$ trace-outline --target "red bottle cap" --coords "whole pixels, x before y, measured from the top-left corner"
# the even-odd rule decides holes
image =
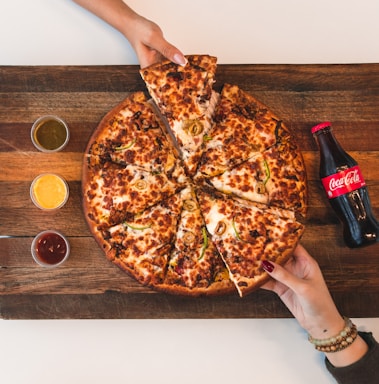
[[[313,134],[320,130],[324,129],[331,126],[331,122],[330,122],[326,121],[328,122],[323,122],[319,124],[315,125],[317,126],[312,127],[311,131],[312,133]]]

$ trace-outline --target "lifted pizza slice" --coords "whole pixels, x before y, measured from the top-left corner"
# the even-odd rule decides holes
[[[208,135],[211,124],[211,116],[218,98],[218,94],[212,90],[216,68],[217,58],[207,55],[189,55],[187,64],[183,67],[167,60],[140,70],[141,75],[149,91],[159,110],[166,119],[178,146],[189,175],[194,175],[201,153],[203,141]]]

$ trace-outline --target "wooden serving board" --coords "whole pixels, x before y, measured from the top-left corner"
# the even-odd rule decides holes
[[[87,228],[81,209],[81,170],[84,149],[91,134],[103,116],[130,93],[146,89],[136,66],[15,67],[0,67],[0,317],[8,319],[85,318],[267,318],[290,317],[290,313],[273,293],[259,290],[241,300],[237,294],[212,298],[188,298],[158,293],[144,287],[106,260]],[[269,106],[294,132],[302,148],[309,179],[309,210],[305,232],[302,242],[319,263],[340,311],[350,317],[379,317],[379,244],[356,250],[347,249],[342,242],[342,229],[336,217],[329,207],[318,177],[318,150],[310,132],[312,125],[325,120],[332,121],[337,138],[359,163],[367,183],[374,211],[379,218],[379,64],[356,65],[218,65],[215,89],[220,90],[223,83],[237,84]],[[65,177],[70,186],[70,197],[68,203],[56,213],[44,213],[34,206],[29,197],[30,184],[35,176],[45,171],[53,171]],[[45,270],[33,262],[30,251],[32,239],[39,232],[47,229],[58,229],[68,237],[72,249],[70,258],[66,264],[54,270]],[[30,141],[30,129],[33,121],[45,114],[55,114],[66,120],[70,127],[71,137],[69,144],[62,152],[51,154],[38,152]]]

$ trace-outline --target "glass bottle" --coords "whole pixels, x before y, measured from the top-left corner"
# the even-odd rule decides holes
[[[320,155],[320,163],[319,174],[325,191],[329,200],[331,206],[343,225],[343,234],[344,240],[347,246],[353,248],[371,244],[378,242],[379,234],[379,225],[377,220],[373,214],[366,185],[360,169],[357,163],[341,146],[334,136],[330,122],[324,122],[313,127],[311,131],[319,147]]]

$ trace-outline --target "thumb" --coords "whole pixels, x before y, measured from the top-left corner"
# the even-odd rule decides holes
[[[184,66],[187,64],[187,60],[181,51],[173,45],[168,42],[164,39],[161,45],[158,50],[165,57],[171,61],[179,65]]]

